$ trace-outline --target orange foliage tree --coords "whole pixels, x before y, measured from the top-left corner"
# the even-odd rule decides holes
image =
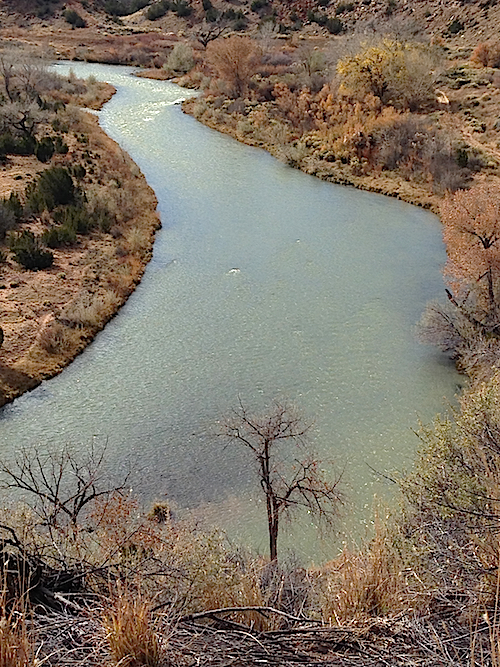
[[[207,61],[213,69],[218,77],[227,83],[231,89],[231,93],[240,98],[247,92],[250,80],[256,69],[261,57],[261,50],[258,44],[248,37],[234,35],[227,38],[219,38],[209,43],[206,51]]]
[[[463,311],[467,301],[467,311],[471,320],[475,318],[475,323],[492,330],[497,326],[498,310],[500,303],[500,193],[496,189],[483,185],[466,191],[461,190],[445,199],[441,208],[441,216],[444,227],[443,235],[447,250],[448,260],[445,272],[450,278],[450,285],[452,292],[447,291],[449,299]]]

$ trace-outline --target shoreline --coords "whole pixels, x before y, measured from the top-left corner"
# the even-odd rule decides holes
[[[302,172],[333,184],[353,187],[359,190],[375,193],[398,199],[406,203],[420,207],[432,212],[439,216],[439,208],[443,197],[432,193],[394,174],[390,177],[382,174],[357,176],[347,169],[343,169],[337,163],[333,164],[320,160],[315,160],[313,156],[306,156],[299,165],[292,165],[280,155],[280,147],[271,142],[260,141],[246,135],[240,134],[234,124],[234,117],[227,113],[223,122],[217,122],[198,113],[192,108],[196,105],[197,97],[186,99],[182,104],[183,112],[191,116],[209,128],[228,135],[243,144],[264,150],[277,159]]]
[[[82,237],[74,247],[54,249],[54,266],[47,270],[27,272],[11,262],[0,272],[0,302],[3,307],[2,327],[4,331],[4,342],[0,352],[0,408],[63,371],[94,339],[111,318],[115,317],[141,280],[152,253],[156,230],[161,227],[155,194],[137,165],[123,149],[103,131],[95,115],[83,109],[78,128],[88,136],[87,150],[92,148],[92,154],[98,156],[91,168],[102,191],[106,194],[117,180],[123,192],[112,193],[121,196],[117,201],[134,201],[137,205],[112,233],[93,233],[87,237]],[[101,108],[117,91],[107,84],[107,93],[94,108]],[[70,152],[60,163],[70,165],[74,156]],[[67,316],[76,311],[85,313],[78,319]]]

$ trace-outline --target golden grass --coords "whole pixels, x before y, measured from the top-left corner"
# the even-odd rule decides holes
[[[139,593],[127,592],[115,598],[112,604],[103,615],[103,623],[110,652],[112,657],[120,667],[155,667],[160,665],[162,657],[162,648],[151,612],[151,604]]]
[[[0,576],[0,667],[36,667],[37,663],[34,642],[28,627],[27,611],[22,601],[10,599],[7,573],[5,570]]]
[[[359,551],[344,550],[337,558],[323,567],[321,575],[320,598],[321,612],[323,619],[334,625],[340,625],[346,622],[400,611],[405,605],[407,589],[401,559],[392,546],[390,537],[377,526],[375,537],[367,547]]]
[[[101,326],[116,310],[121,301],[120,297],[113,291],[106,291],[102,293],[91,295],[89,299],[77,298],[64,309],[63,318],[78,327],[89,327],[93,328]]]

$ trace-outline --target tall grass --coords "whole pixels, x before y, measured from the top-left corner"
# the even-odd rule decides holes
[[[152,616],[150,603],[139,593],[126,592],[115,598],[103,616],[103,623],[110,652],[112,657],[120,667],[156,667],[161,664],[162,656],[162,647],[157,632],[156,624]]]
[[[36,659],[34,641],[29,629],[27,611],[22,600],[11,599],[9,588],[9,576],[5,565],[0,577],[0,667],[35,667],[38,663]]]

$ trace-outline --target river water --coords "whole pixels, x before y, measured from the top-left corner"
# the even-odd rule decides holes
[[[171,83],[134,78],[131,69],[72,62],[76,76],[91,76],[113,83],[118,92],[100,113],[101,126],[133,157],[157,194],[163,229],[158,233],[153,256],[142,282],[119,314],[67,370],[1,410],[0,445],[5,453],[19,446],[71,444],[87,448],[92,440],[107,441],[112,472],[133,468],[133,487],[145,500],[170,498],[181,513],[188,509],[227,529],[230,539],[266,551],[265,506],[248,452],[235,447],[225,449],[213,434],[215,422],[241,401],[259,411],[276,398],[293,400],[314,423],[313,442],[323,459],[333,459],[344,472],[344,488],[350,503],[338,529],[360,537],[372,517],[373,495],[390,496],[391,484],[371,469],[388,473],[410,467],[418,440],[413,432],[419,419],[430,420],[454,395],[460,378],[444,357],[415,341],[414,329],[426,302],[442,294],[441,268],[445,258],[438,219],[432,214],[393,199],[328,184],[284,166],[263,151],[245,146],[184,116],[177,102],[190,93]],[[284,530],[282,544],[318,561],[334,554],[334,538],[317,539],[308,517]],[[66,73],[71,66],[59,63],[56,70]]]

